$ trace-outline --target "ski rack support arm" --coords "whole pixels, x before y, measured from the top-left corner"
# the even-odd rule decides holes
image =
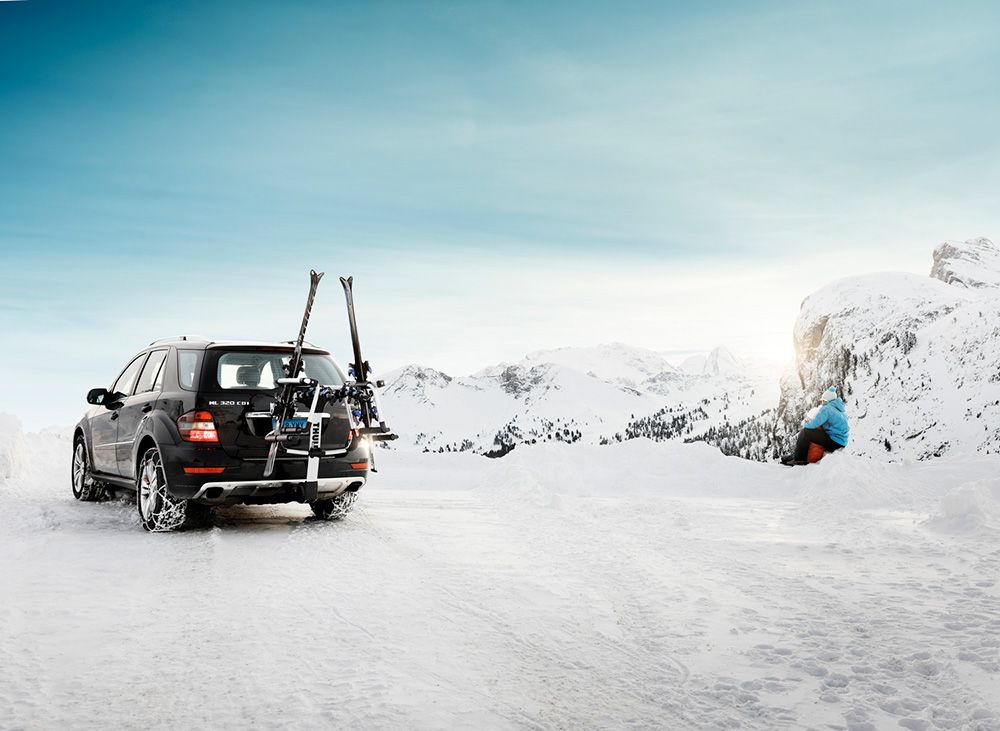
[[[349,408],[359,434],[367,437],[372,441],[387,441],[399,438],[385,422],[382,417],[381,403],[377,389],[385,384],[381,380],[373,383],[368,379],[372,368],[362,355],[353,296],[353,277],[339,277],[345,293],[354,361],[350,364],[349,373],[355,380],[342,386],[343,397],[354,404],[356,408]]]

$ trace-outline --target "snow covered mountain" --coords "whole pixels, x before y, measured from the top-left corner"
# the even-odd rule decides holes
[[[523,362],[527,364],[554,364],[570,368],[609,382],[613,382],[634,388],[647,379],[666,373],[676,373],[677,369],[654,351],[625,345],[620,343],[611,343],[590,348],[568,347],[552,350],[536,351],[527,355]]]
[[[745,419],[772,405],[778,397],[777,372],[772,366],[742,362],[722,347],[712,351],[698,369],[679,370],[654,351],[616,343],[588,348],[564,348],[529,353],[520,363],[491,366],[465,378],[456,378],[430,368],[412,365],[387,374],[383,400],[402,439],[393,446],[431,451],[466,451],[502,455],[517,445],[551,441],[599,443],[641,436],[656,438],[694,438],[717,425]]]
[[[930,277],[903,273],[868,274],[835,281],[806,298],[794,327],[796,362],[781,378],[772,365],[745,362],[721,346],[706,355],[691,356],[676,368],[654,351],[619,344],[537,351],[515,364],[494,365],[466,378],[455,378],[429,368],[410,366],[390,374],[384,400],[407,446],[429,451],[472,451],[499,456],[518,444],[554,441],[598,443],[635,438],[702,440],[720,447],[724,453],[760,460],[773,459],[788,450],[806,412],[829,385],[837,385],[845,396],[852,428],[850,451],[883,459],[924,459],[949,454],[1000,452],[1000,249],[986,238],[945,242],[934,250]]]
[[[783,378],[775,428],[777,448],[783,448],[797,430],[803,414],[828,385],[839,385],[845,394],[852,428],[850,450],[863,454],[922,459],[953,453],[1000,451],[1000,248],[987,239],[980,238],[962,242],[947,242],[936,247],[930,277],[899,273],[885,273],[846,278],[823,288],[804,300],[794,331],[797,359],[795,372]]]
[[[693,375],[701,375],[720,376],[735,375],[744,370],[745,366],[740,359],[724,347],[717,347],[706,355],[694,355],[684,360],[680,367],[681,371]]]

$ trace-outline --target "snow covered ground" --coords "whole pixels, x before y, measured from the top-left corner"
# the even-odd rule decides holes
[[[68,488],[69,442],[60,432],[25,437],[10,427],[0,435],[0,622],[0,728],[325,727],[398,728],[667,728],[1000,729],[1000,457],[887,465],[840,453],[815,466],[793,469],[723,457],[705,445],[632,441],[611,447],[559,444],[520,448],[500,461],[471,455],[386,453],[355,514],[340,523],[312,522],[303,506],[225,509],[208,530],[174,535],[143,533],[131,502],[75,503]]]

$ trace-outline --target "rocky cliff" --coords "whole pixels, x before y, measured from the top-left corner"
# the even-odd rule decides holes
[[[988,452],[1000,450],[1000,249],[986,238],[947,243],[936,248],[930,277],[888,272],[835,281],[805,299],[794,329],[796,356],[795,371],[783,380],[776,416],[774,454],[787,448],[805,413],[823,390],[832,384],[842,389],[852,426],[851,451],[891,458],[924,459],[949,453]]]

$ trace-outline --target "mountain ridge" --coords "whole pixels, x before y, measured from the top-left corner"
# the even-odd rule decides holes
[[[384,403],[401,433],[413,435],[397,446],[435,451],[474,451],[485,454],[510,451],[514,446],[553,440],[597,443],[624,439],[637,428],[632,423],[666,408],[670,414],[698,412],[684,423],[708,429],[710,419],[725,418],[730,409],[753,412],[766,401],[760,394],[768,379],[778,383],[766,366],[723,367],[714,373],[684,373],[659,354],[647,348],[611,343],[588,348],[572,347],[534,351],[517,363],[501,363],[481,369],[468,377],[454,377],[432,368],[410,365],[385,374]],[[746,365],[725,348],[715,348],[713,362]],[[742,395],[734,401],[727,393],[738,389]],[[692,427],[686,432],[690,437],[699,430]]]
[[[414,438],[400,445],[433,451],[473,451],[497,457],[520,445],[548,441],[606,443],[641,437],[662,440],[707,441],[728,454],[756,460],[772,460],[790,449],[804,416],[827,386],[837,386],[847,405],[851,428],[850,451],[885,460],[928,459],[948,454],[1000,452],[1000,324],[1000,248],[982,236],[965,242],[947,241],[934,248],[929,275],[895,272],[855,275],[829,283],[804,299],[791,332],[797,356],[785,371],[736,356],[722,345],[674,365],[656,351],[617,343],[532,351],[519,362],[495,364],[466,377],[453,377],[436,370],[412,365],[387,374],[386,402],[390,415],[401,414],[401,433],[414,429]]]

